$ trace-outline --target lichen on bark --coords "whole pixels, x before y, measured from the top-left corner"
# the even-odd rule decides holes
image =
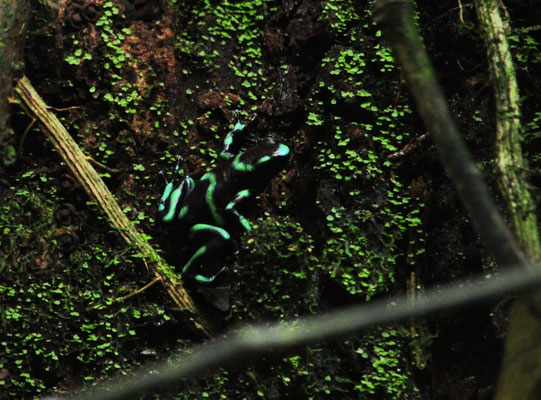
[[[499,3],[495,0],[476,0],[475,5],[478,19],[487,51],[490,78],[494,93],[496,112],[495,137],[497,166],[499,170],[498,185],[506,205],[513,230],[525,252],[534,263],[539,261],[541,254],[537,219],[534,212],[535,207],[525,175],[526,166],[521,147],[521,117],[519,89],[514,65],[507,38],[509,31],[509,25],[501,16]],[[532,296],[520,298],[513,306],[510,315],[503,362],[495,398],[497,400],[511,399],[524,400],[538,398],[539,386],[541,351],[538,340],[541,333],[541,324],[537,313],[532,311],[539,308],[539,300]]]
[[[496,112],[495,140],[496,148],[496,158],[499,174],[498,184],[508,210],[510,221],[520,244],[532,261],[539,261],[541,254],[537,219],[534,212],[535,206],[525,176],[526,166],[521,147],[521,133],[522,129],[519,91],[515,69],[506,35],[509,29],[508,25],[501,17],[499,10],[498,2],[494,0],[479,0],[475,2],[478,20],[482,29],[484,42],[487,50],[490,78],[494,93]]]

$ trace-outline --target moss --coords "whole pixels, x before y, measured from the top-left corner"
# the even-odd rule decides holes
[[[106,246],[101,236],[88,235],[80,245],[70,252],[63,251],[56,240],[60,228],[54,214],[62,202],[49,180],[26,172],[18,185],[3,193],[0,211],[0,224],[3,234],[0,238],[2,283],[0,287],[0,302],[5,306],[0,314],[1,370],[8,372],[0,381],[1,392],[15,398],[29,397],[52,389],[51,382],[58,391],[70,384],[75,386],[130,369],[142,356],[129,344],[150,325],[157,322],[167,324],[170,319],[163,307],[150,303],[128,303],[119,301],[119,297],[142,285],[144,280],[133,268],[128,252],[120,252],[113,246]],[[79,371],[76,376],[62,372],[66,367]],[[77,232],[83,226],[76,223],[67,228]],[[85,229],[90,229],[97,222],[84,221]]]
[[[238,261],[233,270],[238,272],[233,290],[234,303],[231,310],[238,315],[254,315],[260,312],[266,314],[266,317],[280,318],[297,316],[316,309],[317,303],[317,293],[310,293],[310,282],[314,267],[310,261],[314,250],[314,243],[312,238],[305,232],[300,224],[289,217],[275,217],[262,219],[255,224],[251,233],[243,238],[248,250],[240,253]],[[295,294],[290,292],[290,288],[296,288],[306,293],[301,302]],[[249,291],[245,290],[247,284],[252,286]]]
[[[333,278],[339,280],[351,294],[364,294],[367,299],[392,287],[395,280],[395,265],[407,259],[411,264],[424,250],[424,238],[420,219],[423,203],[411,198],[409,187],[401,182],[387,156],[397,151],[409,138],[408,128],[412,112],[406,103],[385,104],[380,96],[372,95],[380,89],[365,79],[360,79],[360,75],[370,73],[375,70],[388,74],[391,82],[394,74],[389,49],[376,45],[370,52],[357,50],[355,45],[349,48],[338,46],[330,51],[320,64],[324,71],[311,98],[312,109],[308,115],[307,124],[316,127],[325,126],[318,131],[320,137],[316,146],[317,162],[314,166],[320,184],[316,203],[326,214],[327,233],[318,265]],[[345,110],[328,120],[323,119],[321,111],[334,108],[338,110]],[[407,240],[416,253],[407,255],[402,243]],[[352,114],[347,113],[350,108],[365,111]],[[375,231],[373,223],[380,228]]]
[[[363,346],[355,350],[368,365],[364,370],[365,371],[359,383],[355,385],[355,390],[360,393],[361,398],[373,398],[374,395],[388,399],[392,399],[415,398],[420,395],[417,387],[412,387],[409,383],[413,376],[412,371],[406,363],[404,354],[408,352],[408,348],[409,332],[401,328],[392,328],[381,329],[373,334],[365,338],[363,342]]]
[[[246,142],[272,136],[292,148],[291,164],[258,204],[253,231],[241,238],[238,259],[229,268],[232,280],[232,311],[223,324],[292,317],[325,311],[345,303],[363,301],[402,284],[399,268],[411,269],[423,247],[420,216],[424,205],[410,193],[409,175],[387,157],[411,140],[411,113],[404,95],[395,103],[399,77],[387,48],[373,45],[377,34],[368,11],[372,5],[346,0],[314,2],[315,11],[302,5],[263,0],[242,2],[168,0],[161,20],[131,21],[119,7],[125,3],[103,2],[104,13],[95,26],[64,34],[66,52],[61,60],[66,92],[76,96],[68,102],[88,105],[85,109],[66,112],[64,120],[89,154],[122,170],[108,175],[109,186],[125,205],[125,211],[157,244],[166,233],[152,219],[163,182],[157,170],[169,171],[182,153],[184,172],[197,177],[213,166],[236,107],[246,116],[256,107],[259,115]],[[162,289],[152,289],[124,303],[118,299],[146,284],[147,272],[126,250],[80,194],[65,197],[43,191],[34,205],[10,202],[2,213],[11,223],[8,237],[18,242],[25,237],[15,226],[32,227],[25,266],[37,257],[50,261],[44,270],[37,268],[1,289],[0,300],[7,304],[5,322],[11,336],[5,340],[10,354],[2,354],[10,374],[3,386],[17,397],[31,394],[39,386],[48,391],[94,381],[187,346],[184,332]],[[337,346],[316,345],[273,363],[269,359],[255,364],[248,374],[225,370],[213,377],[194,379],[184,385],[181,394],[165,394],[163,398],[261,398],[341,398],[346,391],[360,398],[398,398],[400,390],[414,398],[407,332],[395,327],[352,338]],[[77,202],[81,218],[74,227],[85,234],[79,247],[65,255],[47,233],[55,226],[52,211],[63,201]],[[61,333],[55,339],[32,322],[22,327],[21,322],[39,314],[38,322]],[[15,192],[47,184],[34,176],[31,187],[17,181]],[[41,218],[23,219],[21,215],[25,209],[37,209]],[[79,372],[68,382],[63,366]],[[31,247],[42,234],[45,247]],[[200,100],[209,93],[213,96],[208,103]],[[15,360],[24,366],[12,371]]]
[[[354,34],[351,34],[350,30],[358,25],[361,18],[359,14],[356,2],[352,0],[325,0],[322,5],[322,9],[321,18],[326,20],[330,25],[332,35],[342,38],[346,38],[353,41],[356,39]]]
[[[177,48],[181,56],[189,60],[185,70],[188,75],[201,70],[213,77],[217,75],[230,81],[229,89],[241,93],[245,93],[247,98],[239,97],[237,101],[239,106],[244,106],[245,101],[262,100],[253,92],[262,90],[267,82],[263,70],[262,39],[261,22],[267,11],[267,0],[256,1],[231,3],[227,1],[217,5],[209,1],[205,1],[201,4],[186,6],[194,8],[189,12],[193,16],[177,38]],[[208,80],[207,83],[215,87],[217,82]],[[231,55],[224,58],[224,54]]]

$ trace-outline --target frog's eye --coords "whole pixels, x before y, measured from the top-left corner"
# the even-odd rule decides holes
[[[283,144],[279,144],[278,147],[274,153],[273,156],[285,156],[289,155],[290,151],[289,147]]]
[[[274,158],[280,157],[284,157],[288,155],[290,151],[289,147],[283,144],[278,144],[271,156],[267,155],[262,157],[257,160],[256,164],[260,165],[265,163],[273,159]],[[274,142],[271,143],[274,145]]]

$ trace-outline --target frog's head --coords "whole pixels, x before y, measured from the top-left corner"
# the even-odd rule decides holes
[[[167,184],[159,203],[158,212],[160,220],[164,222],[169,222],[173,220],[175,215],[182,205],[187,195],[193,190],[194,184],[193,180],[189,177],[186,177],[178,184],[174,179]]]
[[[247,150],[239,155],[233,160],[232,165],[234,169],[238,174],[243,186],[252,189],[256,192],[262,191],[268,183],[286,164],[290,151],[289,147],[283,144],[277,143],[271,139],[267,139],[260,142],[255,146]]]

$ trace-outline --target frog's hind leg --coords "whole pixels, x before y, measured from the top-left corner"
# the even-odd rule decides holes
[[[182,270],[182,274],[189,274],[191,269],[195,266],[209,264],[221,252],[226,249],[231,240],[230,234],[222,228],[213,225],[205,224],[195,224],[190,231],[190,237],[200,233],[204,233],[213,237],[199,248],[185,265]],[[198,283],[205,284],[211,283],[227,268],[224,266],[211,276],[207,276],[200,274],[195,274],[194,278]]]
[[[243,201],[247,199],[251,196],[250,190],[246,189],[245,190],[239,191],[231,202],[229,202],[225,208],[226,212],[230,213],[238,224],[247,232],[251,231],[251,227],[249,222],[235,207]]]

